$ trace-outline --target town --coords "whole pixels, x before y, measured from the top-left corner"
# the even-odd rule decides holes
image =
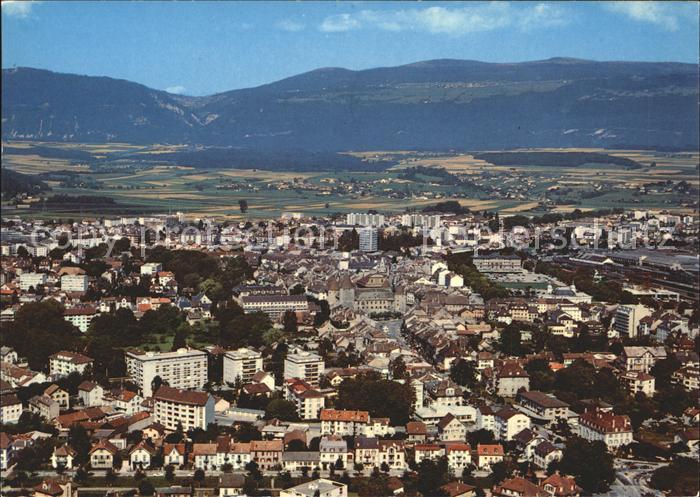
[[[401,213],[359,212],[327,217],[288,212],[278,218],[225,221],[181,214],[41,221],[2,217],[0,392],[1,396],[0,461],[3,495],[65,497],[98,495],[339,497],[356,496],[541,497],[689,495],[698,494],[700,295],[699,218],[684,211],[603,209],[532,217],[462,210],[456,202]]]

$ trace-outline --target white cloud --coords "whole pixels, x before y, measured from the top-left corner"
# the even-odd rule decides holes
[[[665,4],[663,2],[645,1],[617,1],[605,5],[609,10],[624,15],[632,20],[656,25],[668,31],[676,31],[679,26],[679,17],[685,14],[684,9],[673,9],[680,6],[671,3]]]
[[[511,27],[522,30],[563,25],[569,22],[563,9],[557,6],[540,3],[535,5],[520,6],[516,7],[504,2],[493,2],[486,4],[476,4],[453,8],[449,7],[435,6],[418,9],[409,9],[389,11],[365,10],[350,14],[346,13],[326,17],[318,28],[325,32],[341,32],[359,29],[378,29],[388,31],[418,31],[456,36]]]
[[[343,32],[352,30],[361,27],[359,20],[354,17],[356,16],[345,13],[343,14],[335,15],[327,17],[324,19],[320,26],[320,30],[326,32]]]
[[[38,2],[33,1],[3,0],[2,0],[1,5],[2,14],[12,17],[21,18],[27,18],[31,13],[32,7],[38,3]]]
[[[275,24],[277,28],[285,31],[292,32],[297,32],[301,31],[305,28],[304,24],[298,21],[291,19],[283,19],[276,22]]]
[[[186,89],[185,87],[180,85],[176,85],[176,86],[169,87],[164,90],[167,92],[173,94],[182,94],[184,93]]]

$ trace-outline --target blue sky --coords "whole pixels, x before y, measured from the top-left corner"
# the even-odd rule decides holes
[[[200,95],[259,85],[320,67],[336,66],[354,69],[398,65],[433,58],[454,58],[501,62],[513,62],[561,56],[605,60],[670,61],[698,62],[698,4],[694,2],[543,2],[443,3],[421,2],[235,2],[2,2],[2,67],[27,66],[65,72],[121,78],[177,93]]]

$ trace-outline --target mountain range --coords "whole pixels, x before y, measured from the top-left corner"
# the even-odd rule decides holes
[[[275,150],[300,149],[314,151],[423,149],[428,150],[481,150],[526,147],[573,147],[698,149],[698,64],[637,62],[602,62],[564,58],[520,63],[490,63],[462,60],[431,60],[401,66],[354,71],[340,68],[323,68],[254,88],[234,90],[205,97],[180,96],[120,79],[57,73],[33,68],[2,69],[2,140],[20,139],[45,141],[163,143]]]

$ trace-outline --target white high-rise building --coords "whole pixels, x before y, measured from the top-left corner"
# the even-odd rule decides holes
[[[261,352],[246,348],[239,349],[226,352],[223,359],[223,382],[234,384],[237,378],[245,384],[251,382],[256,372],[263,370],[263,360]]]
[[[320,377],[325,371],[325,363],[321,356],[307,351],[303,351],[287,355],[284,364],[284,379],[298,378],[303,380],[313,386],[318,386]]]
[[[642,318],[652,315],[652,310],[640,304],[635,305],[619,305],[614,316],[614,329],[620,334],[632,338],[636,337],[638,334],[638,327]]]
[[[126,352],[127,373],[139,387],[145,398],[153,395],[152,386],[153,379],[158,376],[171,387],[175,388],[190,389],[202,388],[208,380],[208,361],[206,352],[194,349],[182,348],[172,352],[159,353],[153,352]]]
[[[436,228],[441,226],[441,217],[438,215],[414,214],[405,214],[401,216],[401,224],[405,226],[412,227],[417,227]]]
[[[346,224],[353,226],[380,227],[385,224],[385,216],[381,214],[357,213],[348,213],[346,216]]]
[[[25,273],[22,273],[19,278],[19,286],[21,291],[27,291],[31,288],[36,289],[38,285],[45,285],[47,281],[47,275],[44,273],[36,273],[29,272]]]
[[[86,292],[88,288],[88,276],[84,274],[76,274],[74,275],[68,274],[61,276],[61,290],[65,292]]]
[[[362,228],[359,232],[359,250],[366,252],[372,252],[377,251],[378,247],[378,234],[376,228]]]

